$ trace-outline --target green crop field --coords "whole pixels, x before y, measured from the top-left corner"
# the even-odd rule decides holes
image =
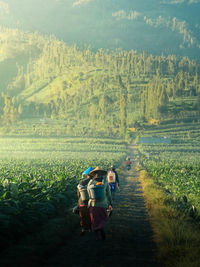
[[[58,217],[62,213],[73,206],[76,201],[76,186],[84,170],[91,166],[95,167],[100,166],[106,169],[113,163],[117,168],[126,156],[126,145],[123,140],[99,139],[86,139],[76,138],[66,139],[62,138],[58,139],[48,139],[40,138],[36,139],[2,138],[0,141],[0,234],[0,241],[4,247],[12,243],[12,241],[36,230],[37,225],[41,225],[51,218]]]
[[[188,213],[193,216],[199,217],[200,211],[200,143],[196,140],[195,142],[191,139],[184,143],[184,138],[177,144],[172,142],[172,144],[145,144],[140,145],[139,149],[140,161],[141,165],[154,177],[155,182],[163,187],[166,193],[173,197],[174,201],[178,208],[182,209],[184,212]]]

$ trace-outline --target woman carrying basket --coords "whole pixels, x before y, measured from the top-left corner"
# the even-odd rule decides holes
[[[94,168],[90,167],[88,169],[83,172],[82,177],[83,178],[79,183],[77,187],[78,203],[79,212],[81,229],[81,235],[83,235],[85,234],[85,230],[90,230],[91,228],[91,222],[90,215],[88,207],[88,203],[89,197],[87,189],[87,186],[91,178],[90,173],[90,171],[94,170]]]
[[[108,206],[111,211],[112,209],[112,200],[110,188],[108,182],[106,181],[106,177],[107,171],[103,170],[99,167],[97,167],[89,173],[92,178],[88,184],[87,189],[88,187],[88,191],[89,199],[88,204],[91,220],[91,227],[94,232],[95,232],[97,241],[99,238],[99,234],[101,234],[102,239],[105,240],[106,236],[104,229],[105,226],[108,218],[107,212]]]

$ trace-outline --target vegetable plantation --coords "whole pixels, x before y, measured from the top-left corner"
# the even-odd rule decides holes
[[[200,213],[200,145],[195,144],[195,146],[190,144],[191,143],[186,144],[150,145],[141,145],[139,149],[140,153],[140,162],[143,167],[151,174],[152,174],[156,183],[164,187],[166,194],[173,197],[174,203],[177,207],[185,212],[189,213],[194,218],[199,219]]]
[[[39,226],[45,223],[48,219],[61,216],[67,216],[70,209],[76,201],[76,186],[78,181],[81,177],[82,172],[90,166],[96,167],[98,165],[107,170],[112,163],[117,167],[126,156],[126,144],[121,140],[105,140],[97,139],[93,140],[59,139],[0,139],[0,236],[1,249],[11,244],[23,236],[36,231]]]

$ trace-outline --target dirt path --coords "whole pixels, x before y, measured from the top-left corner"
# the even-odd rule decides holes
[[[85,237],[80,236],[80,231],[75,232],[72,240],[68,241],[58,250],[57,254],[48,259],[44,264],[46,266],[82,266],[97,266],[101,267],[112,266],[123,266],[121,267],[132,266],[148,267],[151,266],[160,266],[156,259],[156,248],[153,239],[153,235],[145,205],[141,184],[138,179],[138,175],[133,164],[131,171],[125,171],[123,177],[120,177],[120,191],[116,193],[116,197],[114,203],[114,211],[108,222],[106,229],[107,237],[105,241],[96,241],[95,238],[94,233],[86,233]]]

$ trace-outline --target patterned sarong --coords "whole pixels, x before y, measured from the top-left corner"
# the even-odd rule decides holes
[[[106,225],[107,219],[107,209],[102,207],[90,207],[89,210],[90,211],[91,223],[92,230],[97,230],[102,228]]]

